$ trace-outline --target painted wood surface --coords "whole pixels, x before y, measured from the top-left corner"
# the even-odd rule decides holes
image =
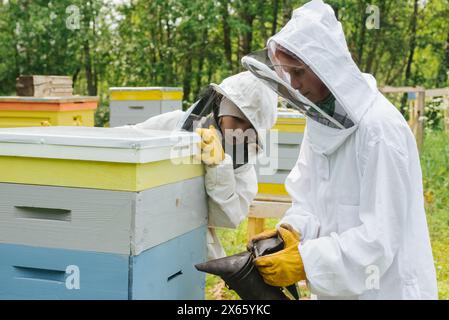
[[[133,100],[182,100],[183,96],[182,88],[174,87],[111,87],[110,90],[110,101]]]
[[[0,243],[9,243],[57,248],[136,255],[147,249],[167,241],[201,226],[207,224],[207,208],[203,176],[172,184],[166,185],[136,193],[89,189],[37,186],[14,184],[0,184]]]
[[[161,102],[162,101],[154,100],[115,100],[110,102],[110,106],[111,110],[114,109],[114,111],[121,112],[120,114],[126,114],[130,111],[136,110],[144,110],[149,111],[160,110]],[[135,109],[129,107],[131,107],[142,107],[142,109],[141,108]]]
[[[32,127],[61,126],[81,126],[94,127],[94,110],[55,111],[33,111],[11,110],[0,110],[0,128]]]
[[[160,243],[176,237],[191,230],[207,224],[208,215],[207,200],[207,196],[205,190],[203,177],[199,177],[194,179],[186,180],[173,184],[163,186],[142,192],[136,194],[136,206],[133,224],[133,233],[131,250],[133,255],[138,255],[143,251]]]
[[[81,146],[94,148],[101,147],[105,147],[129,149],[129,152],[145,148],[156,148],[178,145],[187,145],[199,142],[200,138],[198,135],[187,132],[176,132],[156,130],[150,130],[135,128],[111,128],[89,127],[70,127],[62,126],[60,127],[32,128],[22,128],[0,129],[0,142],[15,143],[57,145],[62,147]],[[110,161],[114,161],[114,159],[103,159]],[[63,148],[60,153],[65,153]],[[0,150],[1,155],[3,150]]]
[[[303,137],[303,133],[289,132],[278,132],[278,141],[275,143],[282,144],[293,144],[297,145],[301,144]]]
[[[9,183],[85,188],[120,191],[141,191],[159,186],[197,177],[204,175],[204,167],[200,164],[191,164],[195,161],[190,157],[139,164],[71,160],[12,157],[6,157],[0,156],[0,182]]]
[[[123,255],[37,247],[8,244],[0,244],[0,299],[25,299],[40,300],[49,299],[53,300],[68,299],[128,299],[129,293],[129,256]],[[79,289],[76,289],[76,278],[79,274]]]
[[[131,152],[127,149],[121,148],[99,147],[94,148],[79,146],[70,146],[70,148],[64,148],[58,145],[38,144],[24,144],[18,143],[13,145],[10,143],[4,143],[0,142],[0,153],[4,156],[13,156],[38,158],[47,159],[64,159],[69,160],[74,159],[88,161],[110,162],[123,163],[137,163],[141,164],[146,163],[161,161],[172,158],[186,158],[199,152],[196,145],[189,145],[169,146],[157,148],[147,148],[137,149]]]
[[[6,100],[0,97],[0,110],[17,111],[65,111],[88,110],[92,110],[96,109],[98,104],[97,100],[92,101],[80,102],[72,101],[64,102],[55,102],[51,101],[45,102],[46,101],[40,102],[17,101],[16,99]]]
[[[161,101],[161,113],[164,113],[173,111],[178,110],[182,110],[182,100],[165,100]]]
[[[272,146],[274,145],[267,146],[267,155],[270,157],[274,157],[276,156],[282,158],[292,158],[297,159],[299,155],[300,147],[300,145],[296,144],[275,144],[277,145]]]
[[[196,270],[193,265],[206,261],[206,233],[207,227],[203,226],[163,244],[146,251],[139,255],[132,258],[132,275],[130,293],[131,299],[176,299],[199,300],[204,300],[205,274]]]
[[[285,180],[290,172],[290,170],[278,170],[272,175],[263,175],[259,174],[258,177],[258,182],[261,183],[269,183],[280,184],[284,184]]]
[[[205,274],[196,270],[193,265],[206,261],[206,233],[207,227],[203,226],[143,252],[138,256],[132,257],[125,255],[38,247],[8,244],[0,244],[0,299],[26,299],[39,300],[50,299],[54,300],[79,299],[118,299],[122,300],[131,299],[204,299]]]

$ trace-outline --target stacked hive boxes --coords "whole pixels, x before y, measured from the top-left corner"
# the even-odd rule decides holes
[[[294,166],[297,160],[304,132],[306,121],[305,117],[300,113],[296,111],[286,109],[282,109],[278,114],[278,118],[276,123],[272,130],[277,130],[277,141],[272,141],[272,139],[276,139],[276,135],[270,135],[267,144],[267,155],[261,159],[261,163],[269,163],[275,166],[275,170],[274,174],[265,175],[261,174],[261,170],[257,170],[259,186],[259,193],[273,195],[287,195],[284,184],[286,178]]]
[[[50,127],[0,129],[0,299],[202,299],[204,295],[204,275],[194,269],[194,264],[204,261],[206,256],[206,240],[207,208],[202,165],[190,162],[198,137],[190,133],[170,133],[159,131],[140,131],[128,128]]]
[[[172,87],[140,87],[132,88],[123,87],[119,88],[110,88],[110,126],[113,127],[136,124],[144,121],[151,117],[159,114],[176,110],[182,110],[182,103],[183,93],[182,88]]]
[[[0,97],[0,127],[6,128],[13,127],[53,126],[94,126],[94,115],[98,102],[98,97],[50,97],[46,98],[24,97],[10,96],[12,97]]]

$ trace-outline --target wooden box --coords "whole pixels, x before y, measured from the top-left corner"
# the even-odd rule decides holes
[[[21,76],[16,79],[16,91],[18,96],[39,97],[54,97],[73,96],[73,82],[71,77],[65,76],[43,76],[35,75],[33,76]]]

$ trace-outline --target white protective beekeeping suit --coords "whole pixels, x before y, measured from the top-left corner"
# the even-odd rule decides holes
[[[235,228],[247,217],[250,204],[257,193],[257,179],[254,164],[248,163],[234,170],[233,161],[227,153],[223,162],[215,166],[206,166],[205,187],[208,195],[209,219],[208,244],[208,259],[216,259],[226,256],[214,229],[216,227]],[[277,103],[277,95],[269,89],[260,81],[249,72],[243,72],[225,79],[220,85],[212,84],[213,88],[218,92],[234,103],[251,123],[263,139],[262,131],[270,129],[276,121]],[[174,111],[150,118],[144,122],[131,126],[137,129],[168,130],[178,130],[194,106],[187,111]]]
[[[281,46],[303,61],[326,85],[336,99],[335,110],[347,120],[343,128],[338,128],[309,117],[299,157],[295,166],[286,181],[286,188],[293,200],[292,207],[288,210],[280,223],[288,223],[303,235],[299,249],[311,290],[321,299],[437,299],[436,278],[424,207],[421,169],[415,139],[405,120],[395,107],[378,91],[375,79],[370,75],[362,74],[352,59],[346,43],[342,27],[331,8],[320,0],[314,0],[293,12],[292,18],[282,30],[268,41],[268,47]]]

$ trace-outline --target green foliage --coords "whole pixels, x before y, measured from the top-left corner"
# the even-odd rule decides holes
[[[305,0],[272,0],[266,1],[244,0],[125,0],[121,1],[81,0],[10,0],[0,2],[0,95],[13,94],[15,90],[15,78],[21,74],[61,74],[73,76],[75,83],[75,92],[79,94],[98,94],[103,102],[107,100],[109,86],[180,86],[184,88],[186,102],[192,102],[203,86],[211,82],[219,82],[226,77],[241,70],[240,61],[241,57],[251,51],[263,48],[268,38],[282,27],[290,18],[292,10],[304,4]],[[415,15],[413,5],[415,0],[390,1],[386,0],[367,1],[359,0],[327,0],[336,10],[345,30],[349,48],[362,71],[375,74],[380,85],[420,85],[428,87],[443,87],[448,85],[449,50],[447,43],[449,39],[449,0],[429,0],[426,6],[420,6]],[[380,11],[380,29],[369,29],[365,26],[370,15],[367,11],[368,5],[377,5]],[[73,18],[73,13],[66,10],[73,4],[79,9],[80,29],[72,30],[65,25]],[[410,75],[405,71],[412,52]],[[412,28],[415,17],[417,26]]]
[[[433,252],[437,274],[439,294],[440,299],[449,300],[449,223],[449,133],[445,133],[441,131],[427,132],[421,159],[421,163],[423,174],[423,181],[426,204],[427,219],[432,243]]]

